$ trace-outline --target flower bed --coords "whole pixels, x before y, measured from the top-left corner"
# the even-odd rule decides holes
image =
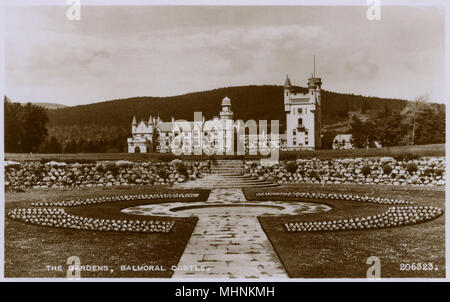
[[[435,219],[444,213],[441,208],[430,206],[408,206],[406,207],[391,207],[384,213],[374,216],[358,217],[335,220],[306,222],[296,222],[286,223],[285,227],[288,232],[315,232],[334,231],[365,230],[403,226],[416,224],[426,222]]]
[[[315,184],[377,184],[392,185],[439,186],[445,185],[445,157],[424,157],[420,159],[410,159],[386,157],[380,158],[353,158],[326,160],[315,159],[307,160],[299,159],[295,161],[283,161],[273,166],[262,166],[256,162],[246,162],[244,166],[244,173],[249,176],[258,177],[259,179],[284,184],[310,183]]]
[[[200,195],[199,193],[153,193],[151,194],[128,195],[105,197],[99,197],[83,199],[77,199],[61,201],[53,202],[38,202],[30,204],[33,206],[49,206],[66,207],[86,205],[103,203],[107,202],[128,201],[137,200],[160,199],[191,199],[197,200]]]
[[[294,197],[318,199],[337,200],[346,200],[366,202],[384,204],[412,204],[413,202],[403,200],[388,198],[375,197],[369,196],[365,196],[346,194],[326,193],[304,192],[256,192],[254,197]]]
[[[209,164],[207,161],[199,162],[160,162],[156,163],[142,162],[115,161],[117,162],[80,163],[48,162],[44,164],[37,162],[29,162],[23,163],[11,162],[5,165],[5,187],[10,189],[39,188],[87,187],[98,186],[119,186],[142,185],[170,185],[196,179],[201,178],[203,174],[209,173]]]
[[[15,209],[11,210],[7,213],[7,217],[19,221],[36,225],[59,228],[63,228],[94,231],[117,232],[123,232],[166,233],[173,229],[175,222],[173,221],[151,221],[102,219],[83,217],[67,214],[62,208],[27,208],[25,209]]]

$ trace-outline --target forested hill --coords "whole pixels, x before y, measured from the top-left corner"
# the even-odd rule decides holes
[[[226,95],[232,100],[232,109],[235,115],[235,119],[280,120],[284,124],[285,116],[283,102],[283,86],[241,86],[239,87],[230,87],[169,97],[136,97],[125,99],[121,99],[71,107],[62,108],[48,111],[50,129],[80,127],[85,129],[94,127],[122,129],[128,132],[134,115],[138,121],[141,119],[148,120],[149,115],[158,116],[167,121],[173,116],[177,119],[193,120],[193,111],[201,111],[207,120],[219,114],[221,101]],[[381,111],[388,107],[393,110],[403,109],[407,101],[396,99],[386,99],[374,97],[365,97],[358,95],[337,93],[328,91],[322,91],[322,120],[325,125],[347,120],[349,111]],[[306,88],[296,87],[297,91],[306,92]]]

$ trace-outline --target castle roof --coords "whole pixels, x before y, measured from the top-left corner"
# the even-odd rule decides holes
[[[286,79],[284,86],[286,88],[292,88],[292,85],[288,76],[287,74]]]
[[[137,125],[137,122],[135,116],[133,118],[132,125]]]
[[[228,97],[224,97],[222,101],[222,106],[231,106],[231,101]]]

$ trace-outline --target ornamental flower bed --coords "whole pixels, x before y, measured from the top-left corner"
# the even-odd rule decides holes
[[[38,202],[30,204],[33,206],[50,206],[65,207],[78,206],[110,202],[125,201],[139,200],[158,199],[192,199],[196,200],[200,194],[198,193],[154,193],[150,194],[128,195],[105,197],[99,197],[83,199],[75,199],[62,201],[52,202]]]
[[[314,232],[335,231],[364,230],[385,228],[412,225],[429,221],[434,219],[443,214],[442,209],[431,206],[408,206],[406,207],[391,207],[384,213],[374,216],[358,217],[335,220],[304,222],[296,222],[286,223],[285,227],[288,232]]]
[[[326,193],[304,192],[258,192],[254,194],[257,197],[287,197],[308,198],[315,199],[342,200],[346,200],[366,202],[382,204],[412,204],[413,202],[403,200],[388,198],[375,197],[369,196],[365,196],[346,194]]]
[[[167,162],[138,162],[118,161],[116,162],[107,162],[87,163],[83,164],[75,163],[48,162],[44,164],[37,162],[18,163],[14,162],[5,166],[5,187],[10,189],[27,188],[50,188],[108,186],[152,185],[170,185],[200,178],[206,173],[209,173],[208,161],[198,162],[185,162],[174,164]]]
[[[94,231],[119,232],[166,233],[173,229],[175,222],[173,221],[158,221],[135,220],[101,219],[83,217],[67,214],[62,208],[28,208],[24,209],[16,209],[10,210],[6,216],[12,219],[31,224],[57,228],[63,228]]]
[[[420,159],[395,159],[391,157],[383,157],[381,158],[353,158],[326,160],[315,159],[307,160],[299,159],[295,161],[282,161],[278,164],[270,167],[262,166],[257,162],[246,162],[244,166],[244,173],[249,176],[257,177],[260,179],[283,184],[296,184],[300,183],[323,184],[380,184],[389,185],[440,186],[445,185],[445,157],[424,157]]]

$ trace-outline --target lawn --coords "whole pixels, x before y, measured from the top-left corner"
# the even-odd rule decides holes
[[[321,220],[370,215],[381,213],[386,210],[389,206],[376,204],[350,201],[332,200],[320,200],[316,202],[328,203],[334,207],[328,212],[295,216],[259,217],[259,221],[274,247],[291,278],[365,278],[369,265],[365,263],[369,256],[379,256],[381,263],[381,278],[445,278],[445,215],[426,223],[403,227],[358,231],[288,233],[283,224],[287,222]],[[419,205],[428,205],[437,206],[445,210],[445,192],[443,188],[437,189],[427,189],[412,187],[398,187],[375,185],[331,185],[327,186],[307,185],[293,185],[281,188],[245,189],[244,193],[249,200],[255,199],[254,193],[264,191],[283,191],[287,190],[313,192],[359,194],[402,199],[416,202]],[[400,270],[400,265],[408,263],[433,263],[434,270]],[[289,200],[299,200],[312,201],[307,199],[301,199],[289,198]],[[276,200],[272,197],[266,200]],[[258,196],[258,200],[264,200]]]
[[[280,159],[285,160],[291,160],[297,158],[318,158],[323,159],[342,158],[365,157],[400,156],[408,156],[413,154],[416,156],[445,156],[445,144],[432,144],[430,145],[398,146],[386,148],[382,148],[335,150],[328,149],[320,150],[284,151],[280,151]],[[149,161],[160,161],[161,159],[170,160],[177,158],[188,160],[205,160],[212,157],[205,155],[188,155],[176,156],[170,153],[80,153],[41,154],[37,153],[30,154],[28,153],[5,153],[5,160],[20,161],[38,161],[42,159],[61,161],[81,161],[86,160],[91,161],[114,160]],[[235,155],[214,155],[213,157],[217,159],[242,159],[253,160],[261,158],[261,155],[252,155],[246,154],[245,156]]]
[[[161,278],[171,277],[172,273],[170,267],[177,264],[180,257],[196,223],[197,218],[192,218],[169,218],[176,221],[174,229],[168,233],[138,233],[98,232],[42,227],[23,223],[9,219],[5,219],[5,277],[65,277],[67,268],[66,260],[70,256],[79,256],[81,263],[88,269],[98,265],[102,271],[83,271],[80,276],[86,278],[93,277],[128,277]],[[5,200],[6,211],[13,208],[28,207],[32,202],[65,200],[72,198],[84,198],[102,196],[111,196],[133,194],[143,194],[168,191],[167,187],[143,186],[134,187],[100,188],[66,189],[32,189],[22,193],[6,193]],[[162,201],[151,200],[149,201],[125,201],[65,208],[66,212],[76,215],[101,218],[134,219],[138,216],[121,213],[120,209],[141,204],[155,203]],[[209,190],[170,190],[170,192],[201,192],[197,201],[208,199]],[[146,270],[140,271],[121,271],[121,266],[129,266],[132,270],[133,266],[147,265]],[[48,265],[54,267],[61,266],[61,271],[47,268]],[[139,216],[140,220],[154,218]],[[174,201],[166,198],[163,202]],[[169,219],[161,217],[157,219]]]

